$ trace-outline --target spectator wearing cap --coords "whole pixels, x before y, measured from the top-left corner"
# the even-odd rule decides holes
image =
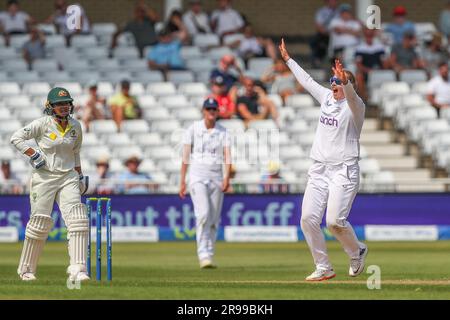
[[[355,49],[355,59],[357,68],[356,77],[361,98],[366,102],[368,98],[366,87],[366,83],[368,78],[368,75],[372,70],[383,69],[387,67],[386,54],[384,46],[377,38],[377,30],[365,27],[363,32],[364,36],[364,40]]]
[[[439,63],[438,74],[428,82],[427,94],[427,98],[430,103],[436,108],[439,114],[442,109],[450,108],[450,87],[449,68],[447,60]]]
[[[14,172],[11,171],[10,162],[9,160],[1,160],[0,185],[0,193],[5,194],[21,194],[23,191],[23,187],[21,182]]]
[[[147,194],[150,192],[152,179],[150,175],[143,173],[138,170],[141,161],[139,157],[134,155],[125,160],[124,164],[127,169],[125,172],[121,173],[117,176],[117,183],[118,181],[117,190],[118,193],[133,194]]]
[[[330,23],[329,27],[331,34],[331,46],[333,57],[332,61],[337,58],[340,59],[343,52],[346,47],[353,47],[359,44],[361,33],[362,27],[360,22],[353,17],[351,5],[347,4],[341,4],[338,9],[339,15],[333,19]]]
[[[96,169],[95,173],[91,177],[91,185],[94,190],[88,190],[89,193],[99,194],[112,194],[114,191],[114,183],[110,180],[114,177],[109,170],[109,157],[105,156],[102,156],[97,159],[96,164]]]
[[[227,91],[225,82],[222,76],[218,76],[213,78],[211,84],[211,91],[212,93],[210,97],[214,99],[218,102],[219,107],[219,111],[218,118],[221,119],[231,119],[235,115],[236,111],[236,106],[235,104],[237,92],[237,87],[233,86],[229,91]]]
[[[275,194],[284,193],[289,193],[289,186],[284,180],[281,175],[280,170],[280,164],[275,161],[269,161],[267,168],[263,174],[261,178],[260,191],[262,193],[277,193]]]
[[[238,33],[242,32],[245,22],[240,13],[231,7],[231,0],[217,0],[218,8],[212,12],[211,17],[211,23],[212,29],[222,40],[224,36],[231,34]]]
[[[34,20],[29,14],[25,12],[20,10],[19,2],[16,0],[9,0],[6,7],[7,7],[5,11],[0,12],[0,30],[3,34],[5,38],[6,45],[9,45],[10,35],[19,34],[23,34],[27,33],[31,24]]]
[[[313,67],[317,67],[324,59],[327,54],[328,47],[329,43],[329,27],[330,23],[337,14],[337,0],[325,0],[325,5],[318,10],[315,15],[315,21],[316,33],[311,40],[310,43],[312,58],[312,63]]]
[[[446,6],[446,8],[441,12],[439,20],[439,28],[442,33],[447,37],[449,42],[450,42],[450,0],[448,0]]]
[[[167,28],[163,28],[158,35],[158,42],[149,52],[147,57],[148,65],[151,70],[157,70],[162,71],[164,75],[167,82],[167,72],[171,70],[184,70],[185,68],[183,60],[181,56],[181,49],[182,43],[187,37],[187,32],[184,28],[177,36],[173,36]]]
[[[112,97],[108,102],[111,109],[112,118],[115,121],[119,132],[121,128],[121,124],[123,120],[127,120],[140,119],[142,115],[142,111],[135,97],[130,95],[130,82],[127,80],[122,80],[121,83],[121,91]]]
[[[255,85],[255,81],[248,77],[243,79],[242,83],[244,87],[244,91],[243,94],[238,96],[237,101],[237,113],[238,117],[242,119],[247,126],[251,121],[258,120],[268,119],[269,115],[275,122],[277,126],[279,125],[278,120],[278,113],[275,105],[268,97],[264,89],[259,86]]]
[[[227,92],[235,85],[238,79],[242,79],[243,75],[242,71],[233,55],[225,55],[220,59],[218,67],[212,70],[210,76],[210,82],[214,79],[220,75],[224,80]],[[237,72],[238,76],[233,73],[233,68]]]
[[[294,94],[301,93],[305,92],[304,88],[301,86],[286,64],[281,58],[277,58],[272,66],[262,75],[261,80],[263,84],[270,86],[270,94],[277,94],[282,97],[283,103],[286,103],[286,98]]]
[[[95,81],[91,81],[88,86],[89,96],[85,106],[82,109],[82,120],[86,127],[87,131],[89,131],[90,122],[94,120],[100,120],[106,118],[106,99],[98,95],[97,90],[97,84]]]
[[[151,46],[157,44],[157,35],[155,29],[155,25],[159,19],[158,15],[154,9],[148,7],[140,1],[134,8],[134,17],[132,20],[128,21],[126,25],[121,28],[112,36],[111,49],[115,48],[117,45],[117,40],[120,34],[124,32],[130,32],[134,37],[136,46],[139,51],[141,57],[143,57],[144,49],[147,46]]]
[[[212,33],[211,29],[208,15],[204,12],[202,8],[202,4],[201,0],[189,0],[189,10],[184,14],[182,18],[184,23],[191,38],[198,34]]]
[[[246,24],[243,30],[244,37],[233,42],[228,45],[233,49],[236,49],[238,54],[244,61],[247,66],[249,58],[258,57],[271,57],[274,61],[277,57],[277,54],[275,46],[272,40],[268,38],[256,37],[250,24]]]
[[[39,59],[43,59],[46,57],[45,38],[43,32],[38,29],[36,25],[33,25],[30,30],[30,39],[25,42],[22,48],[22,52],[24,60],[28,63],[30,70],[34,60]]]
[[[389,67],[398,73],[404,70],[417,69],[423,69],[425,66],[423,61],[417,53],[415,48],[417,44],[416,38],[413,33],[408,32],[404,34],[402,42],[399,44],[395,44],[392,48],[388,64]]]
[[[385,31],[392,34],[394,44],[402,44],[403,37],[406,33],[411,34],[415,34],[415,24],[410,21],[406,20],[407,11],[405,7],[401,6],[396,6],[393,11],[393,21],[386,26]]]
[[[440,33],[437,32],[433,34],[431,39],[425,43],[425,48],[422,49],[421,55],[427,68],[428,74],[432,75],[434,71],[438,69],[439,65],[442,61],[449,61],[449,54],[443,45],[442,36]]]

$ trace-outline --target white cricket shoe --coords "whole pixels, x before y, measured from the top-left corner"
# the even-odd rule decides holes
[[[349,274],[350,276],[355,277],[362,273],[364,269],[365,264],[365,260],[368,253],[368,248],[364,244],[364,247],[360,248],[360,252],[359,257],[355,259],[351,259],[350,264],[349,270]]]
[[[208,269],[217,268],[217,266],[215,265],[211,259],[204,259],[200,261],[200,268],[204,269]]]
[[[333,269],[327,270],[320,269],[316,269],[316,270],[304,280],[309,281],[321,281],[330,279],[335,277],[336,275]]]
[[[21,280],[26,281],[33,281],[37,280],[36,276],[32,273],[31,272],[27,272],[25,273],[24,273],[20,275],[19,276]]]
[[[90,278],[87,273],[88,272],[84,271],[85,267],[80,265],[72,265],[67,268],[67,272],[69,275],[69,280],[72,281],[85,281],[90,280]]]

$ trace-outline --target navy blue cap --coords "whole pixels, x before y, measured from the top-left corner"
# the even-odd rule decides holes
[[[219,107],[218,101],[216,99],[212,98],[209,98],[205,100],[203,104],[203,108],[213,108],[218,109]]]
[[[219,75],[217,76],[212,79],[212,83],[215,84],[220,85],[224,85],[225,83],[225,81],[223,77]]]

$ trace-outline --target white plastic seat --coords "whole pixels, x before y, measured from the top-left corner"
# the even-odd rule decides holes
[[[57,32],[55,25],[51,23],[39,23],[37,26],[37,28],[45,34],[47,35],[46,40],[46,44],[47,46],[47,41],[49,37],[49,35],[55,35]]]
[[[146,158],[155,159],[153,160],[171,159],[175,154],[174,150],[171,147],[167,146],[159,146],[147,150],[145,154]]]
[[[297,159],[292,159],[286,162],[286,166],[290,169],[298,173],[305,174],[307,173],[309,169],[312,165],[314,161],[307,157],[303,157],[305,158]]]
[[[421,95],[424,96],[428,93],[428,82],[416,82],[412,84],[412,86],[411,91],[413,92]]]
[[[20,58],[20,54],[15,48],[11,47],[0,47],[0,56],[4,59],[16,59]]]
[[[228,130],[233,132],[242,132],[242,134],[245,130],[245,126],[243,121],[239,119],[231,119],[227,120],[219,120],[217,123],[224,127]]]
[[[287,96],[286,104],[287,106],[291,106],[297,108],[301,108],[310,107],[314,106],[314,101],[312,97],[310,95],[306,94],[295,94],[288,97]]]
[[[143,133],[135,134],[133,135],[133,139],[134,143],[140,146],[146,147],[151,146],[158,146],[163,144],[163,140],[162,140],[160,135],[156,132],[152,132],[150,133]]]
[[[99,95],[104,96],[110,96],[114,94],[114,89],[113,85],[109,82],[103,82],[103,81],[97,83],[97,91]]]
[[[156,167],[154,162],[150,159],[143,159],[139,166],[139,171],[147,173],[151,173],[156,170]]]
[[[221,46],[223,47],[218,47],[212,48],[206,52],[206,56],[211,59],[213,60],[217,60],[221,59],[224,55],[234,55],[233,51],[228,47],[226,46]]]
[[[186,67],[191,70],[197,73],[202,72],[209,72],[216,67],[212,60],[203,58],[196,58],[194,59],[190,59],[186,61]]]
[[[108,135],[107,135],[104,137],[106,144],[112,147],[116,146],[120,146],[131,145],[131,140],[128,134],[123,132],[119,133],[115,133]]]
[[[176,85],[184,83],[193,82],[194,80],[194,76],[192,72],[187,70],[185,71],[169,71],[167,74],[168,81],[169,81],[175,84]]]
[[[5,121],[0,121],[0,134],[11,134],[22,127],[21,122],[17,120],[3,120]]]
[[[199,48],[200,47],[195,46],[183,46],[181,49],[180,56],[181,54],[182,59],[186,60],[194,58],[199,58],[203,55],[202,54]]]
[[[312,123],[316,123],[319,119],[322,113],[320,108],[318,107],[312,107],[314,108],[310,108],[300,109],[298,112],[298,117],[302,118],[310,124]]]
[[[32,82],[37,82],[41,80],[41,79],[37,71],[17,71],[13,73],[12,79],[18,83],[21,84]]]
[[[102,81],[109,82],[113,84],[118,84],[124,79],[130,80],[132,77],[131,72],[125,71],[113,70],[115,71],[110,71],[102,72],[103,76],[101,77]]]
[[[83,132],[83,143],[82,141],[83,146],[96,146],[101,144],[101,143],[98,137],[95,133],[91,132]]]
[[[145,94],[145,89],[142,83],[136,82],[131,82],[130,85],[130,94],[134,96],[140,96]],[[120,89],[120,84],[117,84],[116,87],[116,91],[117,93]],[[126,77],[125,78],[126,80]]]
[[[278,108],[281,108],[283,106],[283,102],[281,96],[275,93],[276,94],[269,94],[268,97]]]
[[[162,83],[164,80],[163,74],[159,71],[153,71],[147,70],[145,71],[137,72],[136,71],[133,80],[144,84],[151,83]]]
[[[314,132],[310,132],[308,133],[302,133],[297,136],[297,141],[302,147],[306,148],[310,148],[313,143],[315,139],[315,134]]]
[[[394,71],[392,70],[373,70],[369,72],[368,77],[368,86],[371,87],[376,87],[386,82],[392,82],[396,81],[396,75]]]
[[[111,36],[117,31],[117,27],[115,23],[101,22],[103,23],[93,23],[92,26],[92,33],[97,36],[106,36],[110,35]]]
[[[10,96],[19,95],[21,91],[19,86],[17,83],[13,82],[5,82],[1,83],[0,81],[0,96]]]
[[[122,62],[122,69],[132,72],[139,72],[147,69],[148,67],[147,61],[144,59],[128,59]]]
[[[103,59],[108,59],[108,57],[109,53],[107,48],[106,47],[98,46],[100,47],[94,46],[88,46],[81,49],[81,55],[86,59],[96,60]]]
[[[12,110],[18,109],[21,108],[26,108],[28,109],[32,105],[30,97],[26,95],[18,95],[16,96],[9,96],[4,99],[6,107],[7,107]]]
[[[73,80],[67,71],[60,71],[56,72],[46,72],[42,74],[41,75],[42,79],[44,79],[48,82],[50,83],[67,82],[73,81]]]
[[[193,44],[198,47],[203,48],[209,47],[212,46],[216,46],[220,45],[220,41],[219,37],[215,34],[209,33],[211,34],[198,34],[194,36],[193,40]]]
[[[261,57],[259,58],[253,58],[249,59],[248,63],[248,67],[249,71],[253,73],[259,78],[261,77],[263,73],[273,65],[273,60],[270,58]]]
[[[3,63],[2,67],[5,71],[13,73],[14,72],[22,71],[26,71],[28,70],[28,66],[24,59],[11,59],[6,63],[7,64]]]
[[[17,35],[12,35],[10,39],[10,47],[18,49],[21,49],[26,42],[30,39],[30,35],[26,34],[15,34]]]
[[[399,79],[400,81],[405,82],[411,85],[417,82],[422,82],[427,81],[427,75],[425,70],[404,70],[400,72]]]
[[[71,96],[76,96],[84,94],[81,86],[78,82],[60,82],[62,83],[57,83],[56,82],[55,87],[62,87],[69,91],[69,92]]]
[[[97,145],[95,146],[84,146],[81,150],[81,158],[84,159],[88,159],[95,162],[96,161],[100,158],[103,157],[108,157],[108,159],[111,155],[111,151],[107,146],[101,145]]]
[[[72,80],[76,80],[78,82],[82,85],[88,84],[89,82],[94,81],[99,81],[100,77],[100,73],[97,71],[80,71],[76,72],[73,72],[73,75]]]
[[[153,132],[154,131],[159,132],[164,134],[167,133],[171,133],[177,130],[181,129],[178,120],[172,119],[173,120],[156,121],[152,122],[151,127]]]
[[[410,89],[407,83],[403,82],[383,82],[383,83],[380,88],[380,93],[385,96],[390,95],[404,95],[409,94],[410,90]]]
[[[42,96],[47,95],[51,88],[49,84],[45,82],[31,82],[24,84],[24,85],[22,89],[22,93],[26,95],[33,96]]]
[[[69,62],[71,63],[66,64],[63,66],[64,70],[71,72],[75,72],[88,71],[92,69],[92,67],[87,60],[77,60],[73,61]]]
[[[203,98],[207,95],[208,91],[208,90],[205,84],[200,82],[192,82],[188,83],[183,83],[179,85],[178,90],[179,93],[182,94],[189,96],[200,96]]]
[[[12,114],[11,114],[10,110],[4,107],[0,107],[0,121],[4,120],[8,120],[12,118]]]
[[[365,159],[361,159],[359,163],[360,169],[362,174],[372,174],[376,173],[380,171],[380,167],[378,161],[375,159],[371,158],[367,158]]]
[[[131,59],[135,59],[139,58],[139,53],[137,48],[135,47],[118,47],[113,50],[113,56],[117,59],[122,60]]]
[[[167,108],[161,107],[156,107],[154,108],[148,109],[144,109],[143,116],[144,119],[152,121],[155,120],[162,120],[171,119],[172,117],[169,112]]]
[[[308,124],[304,119],[295,119],[285,130],[291,133],[298,133],[311,131],[311,129]]]
[[[270,120],[255,120],[250,122],[249,125],[249,129],[262,130],[276,130],[277,128],[277,127],[274,121],[269,119]]]
[[[10,146],[4,147],[0,146],[0,154],[2,155],[2,159],[8,160],[12,160],[17,158],[18,154],[14,152],[14,151]],[[1,128],[0,131],[1,133]]]
[[[227,35],[223,37],[223,44],[225,45],[229,45],[237,41],[243,40],[245,38],[244,34],[240,33],[237,33],[233,34]]]
[[[95,67],[98,71],[103,72],[112,71],[116,71],[120,70],[120,66],[118,60],[114,59],[101,59],[93,61],[93,63]]]
[[[43,116],[44,116],[43,111],[43,109],[33,108],[21,108],[23,109],[18,109],[15,113],[16,118],[21,121],[30,122],[34,120]]]
[[[192,107],[188,108],[183,108],[174,112],[176,118],[182,121],[189,121],[200,120],[202,116],[201,112],[198,108]]]
[[[307,156],[303,150],[300,146],[294,146],[284,146],[280,147],[279,152],[281,159],[285,160],[294,158],[299,159]]]
[[[176,89],[174,84],[169,82],[159,82],[157,83],[150,83],[147,87],[147,93],[152,95],[156,97],[160,96],[164,96],[175,95],[176,93]]]
[[[71,39],[71,46],[75,48],[79,48],[96,47],[97,45],[97,40],[95,36],[96,35],[73,35]]]
[[[139,106],[144,109],[147,108],[153,108],[158,106],[158,105],[154,96],[150,95],[141,95],[137,97],[137,98]]]
[[[123,121],[121,127],[123,132],[130,133],[130,134],[139,133],[146,133],[150,131],[150,128],[147,122],[148,121],[146,121],[142,119],[137,119],[139,120],[127,120]]]
[[[33,61],[32,65],[32,69],[39,72],[47,72],[51,71],[56,72],[59,70],[59,66],[56,60],[50,59],[38,59]]]
[[[122,46],[128,47],[133,46],[135,46],[135,39],[132,33],[130,32],[124,32],[120,34],[117,39],[117,44],[119,47]]]
[[[90,127],[90,131],[93,132],[101,134],[108,133],[114,133],[118,132],[116,124],[113,120],[95,120],[91,122]]]
[[[171,108],[182,108],[190,105],[189,101],[187,99],[184,95],[173,95],[169,96],[164,96],[159,99],[159,103],[160,101],[164,107]]]

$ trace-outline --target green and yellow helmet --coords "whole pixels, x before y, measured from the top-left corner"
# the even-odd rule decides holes
[[[64,102],[68,102],[71,106],[71,108],[68,116],[63,118],[66,118],[70,116],[73,112],[74,107],[73,106],[73,100],[69,93],[67,89],[60,87],[55,87],[50,90],[47,96],[47,99],[44,113],[53,116],[57,116],[55,117],[62,118],[54,113],[53,106],[58,103]]]

